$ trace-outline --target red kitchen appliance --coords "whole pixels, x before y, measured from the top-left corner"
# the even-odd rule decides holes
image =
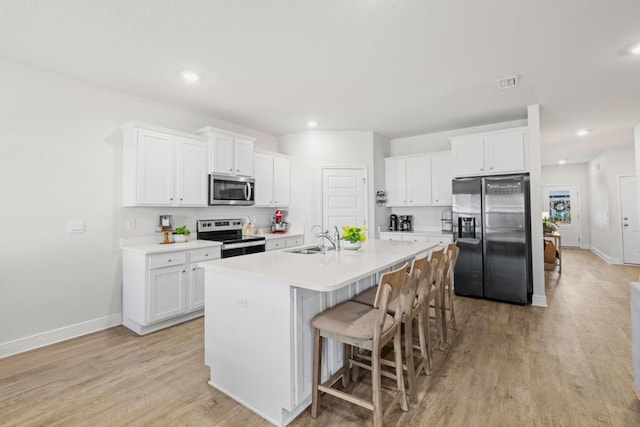
[[[276,210],[272,220],[272,224],[271,229],[273,234],[281,234],[286,232],[288,226],[287,222],[284,221],[284,217],[286,213],[279,209]]]

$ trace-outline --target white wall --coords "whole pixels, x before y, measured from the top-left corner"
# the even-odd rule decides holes
[[[292,174],[295,178],[292,183],[292,208],[290,212],[291,221],[304,225],[306,242],[315,242],[316,240],[310,230],[313,225],[322,223],[322,188],[321,167],[367,167],[368,225],[375,224],[374,157],[374,133],[367,131],[306,131],[280,137],[280,151],[292,157]],[[383,151],[384,141],[379,139],[379,151]]]
[[[542,186],[557,186],[570,185],[579,187],[580,213],[581,239],[581,247],[585,249],[590,249],[590,213],[588,168],[586,163],[570,164],[555,166],[546,166],[542,167]],[[548,206],[545,206],[546,200],[542,200],[541,211],[548,211]]]
[[[153,234],[160,214],[173,214],[180,223],[189,217],[195,230],[195,219],[244,215],[249,211],[267,223],[271,212],[265,209],[211,208],[189,209],[121,208],[121,124],[133,120],[186,131],[209,125],[244,133],[258,138],[257,147],[269,150],[278,150],[278,141],[276,137],[202,115],[189,112],[14,63],[0,61],[0,158],[4,159],[0,174],[0,191],[4,201],[0,210],[4,244],[0,246],[0,347],[8,342],[86,321],[116,315],[121,312],[121,267],[119,243],[121,236]],[[67,234],[68,220],[86,221],[86,232],[82,234]],[[136,218],[138,227],[132,232],[125,231],[125,218]]]
[[[622,242],[619,192],[619,177],[625,175],[632,175],[636,173],[635,166],[635,155],[633,147],[625,147],[605,151],[588,163],[588,171],[590,202],[589,207],[591,222],[590,220],[591,249],[603,258],[613,264],[622,264]]]
[[[388,138],[374,133],[373,149],[374,173],[374,194],[385,188],[385,177],[384,158],[390,156],[390,142]],[[378,229],[385,230],[388,226],[388,219],[391,212],[391,209],[384,206],[377,206],[377,203],[375,206],[375,211],[374,225],[370,229],[370,237],[379,238]]]

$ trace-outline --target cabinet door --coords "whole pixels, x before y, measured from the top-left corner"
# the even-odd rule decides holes
[[[190,264],[189,279],[189,296],[188,311],[193,311],[204,307],[204,268],[197,268],[197,264]]]
[[[431,204],[431,160],[429,156],[420,156],[406,159],[406,197],[408,206],[426,206]]]
[[[431,167],[432,181],[432,205],[439,206],[452,206],[452,188],[453,170],[451,153],[432,155]]]
[[[136,205],[168,206],[173,203],[174,164],[173,147],[174,137],[158,132],[143,130],[138,130],[137,139],[137,178]]]
[[[507,132],[486,136],[484,140],[485,162],[487,174],[522,172],[526,171],[525,162],[525,143],[523,130],[516,130],[518,131]]]
[[[455,177],[462,176],[471,176],[484,175],[484,150],[483,137],[473,137],[454,139],[451,140],[453,167],[453,173]]]
[[[274,180],[274,175],[273,156],[268,155],[261,153],[254,153],[254,167],[255,189],[255,206],[264,206],[269,207],[273,206]]]
[[[391,158],[385,158],[385,185],[387,196],[387,206],[405,206],[407,202],[406,195],[406,164],[405,159]]]
[[[164,268],[149,271],[148,298],[148,323],[152,323],[179,315],[186,311],[186,303],[185,299],[186,289],[186,265]]]
[[[286,240],[283,236],[283,238],[270,239],[266,241],[265,246],[265,250],[268,251],[274,250],[281,249],[286,247]]]
[[[402,240],[402,237],[400,233],[391,233],[381,232],[380,235],[380,239],[383,240],[387,240],[398,241]]]
[[[207,148],[207,144],[201,141],[184,138],[178,138],[176,145],[176,156],[177,160],[176,179],[176,189],[177,197],[176,204],[192,206],[207,206],[207,156],[208,152]]]
[[[239,138],[235,138],[235,169],[234,173],[237,175],[253,177],[254,172],[253,167],[253,158],[254,153],[253,150],[253,141]]]
[[[211,152],[210,168],[213,173],[230,174],[234,174],[234,164],[233,160],[234,152],[234,138],[226,135],[217,135],[216,133],[213,137],[213,142]]]
[[[274,206],[282,207],[286,207],[290,205],[291,193],[290,160],[288,158],[274,157],[273,164],[273,200]]]

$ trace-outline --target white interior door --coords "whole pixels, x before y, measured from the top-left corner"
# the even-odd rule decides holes
[[[547,186],[543,187],[543,212],[547,212],[549,217],[557,223],[558,231],[562,236],[562,246],[573,247],[580,247],[581,239],[580,208],[579,191],[578,186],[567,185],[563,186]]]
[[[342,234],[341,226],[367,226],[366,213],[366,175],[364,169],[352,168],[324,168],[322,172],[323,188],[322,193],[323,201],[322,205],[323,217],[323,229],[328,230],[332,233],[336,225]]]
[[[623,262],[626,264],[640,264],[640,230],[638,214],[638,197],[636,177],[633,176],[620,177],[620,189],[621,211],[622,228],[623,250]]]

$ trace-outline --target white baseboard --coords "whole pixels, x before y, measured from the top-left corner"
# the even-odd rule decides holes
[[[82,322],[18,339],[11,341],[0,343],[0,359],[9,356],[66,340],[98,331],[122,324],[122,317],[121,313],[114,314]]]
[[[548,307],[547,302],[546,295],[534,295],[536,294],[532,295],[532,306],[544,307]]]
[[[598,249],[592,246],[590,248],[591,252],[592,252],[601,258],[605,261],[610,264],[612,263],[612,261],[610,257]]]

